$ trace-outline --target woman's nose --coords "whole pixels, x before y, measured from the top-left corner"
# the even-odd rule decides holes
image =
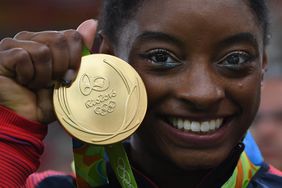
[[[194,107],[195,109],[202,110],[213,108],[219,104],[221,100],[225,97],[225,93],[222,81],[218,78],[219,76],[207,67],[205,68],[199,67],[192,70],[185,74],[178,85],[178,98],[185,101]]]

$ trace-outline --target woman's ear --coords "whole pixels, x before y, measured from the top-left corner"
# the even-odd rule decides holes
[[[99,44],[97,44],[98,48],[98,52],[101,53],[105,54],[114,55],[114,51],[112,43],[110,43],[110,41],[107,36],[105,36],[102,32],[98,32],[98,36],[97,36]]]

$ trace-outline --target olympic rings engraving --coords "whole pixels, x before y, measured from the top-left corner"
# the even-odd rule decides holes
[[[119,178],[122,182],[123,188],[134,188],[134,186],[133,186],[131,181],[130,174],[127,170],[126,168],[126,164],[123,158],[119,157],[117,163],[117,174]]]
[[[114,101],[110,101],[107,105],[106,103],[101,106],[98,106],[94,108],[94,112],[98,115],[104,116],[108,114],[108,113],[112,113],[113,112],[115,107],[116,107],[116,103]]]
[[[98,115],[104,116],[108,114],[113,112],[116,106],[116,103],[114,99],[117,95],[117,92],[113,90],[111,92],[104,94],[99,95],[97,98],[93,99],[91,99],[87,100],[85,104],[86,108],[94,108],[94,113]]]

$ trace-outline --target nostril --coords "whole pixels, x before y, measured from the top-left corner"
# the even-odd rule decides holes
[[[194,92],[186,93],[186,95],[179,96],[182,101],[193,108],[196,111],[202,111],[209,110],[213,109],[216,110],[224,99],[225,95],[223,91],[222,90],[218,90],[214,89],[212,93],[211,92],[205,93]]]
[[[221,104],[216,102],[210,103],[195,103],[194,101],[193,106],[193,107],[194,108],[190,109],[196,112],[204,112],[217,111],[219,109],[220,105],[218,104]]]

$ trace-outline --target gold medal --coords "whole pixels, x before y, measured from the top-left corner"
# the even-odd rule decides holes
[[[147,97],[145,87],[139,75],[129,64],[118,58],[110,55],[102,54],[95,54],[82,57],[81,66],[76,79],[69,88],[60,84],[56,85],[53,97],[55,112],[61,124],[71,135],[80,140],[89,143],[99,145],[105,145],[115,143],[125,139],[135,132],[141,123],[145,115],[147,107]]]

